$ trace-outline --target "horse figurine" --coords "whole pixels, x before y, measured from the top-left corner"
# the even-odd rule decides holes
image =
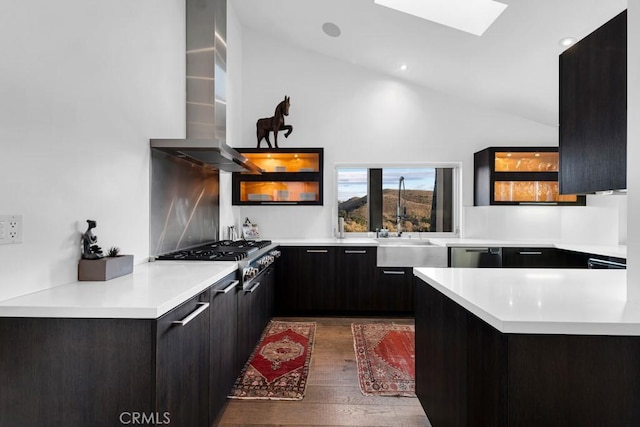
[[[286,139],[291,133],[294,128],[290,125],[285,125],[284,116],[289,116],[290,98],[286,94],[284,100],[278,104],[275,110],[274,116],[269,118],[262,118],[258,120],[256,124],[257,132],[257,148],[260,148],[261,141],[264,137],[267,143],[269,148],[273,148],[269,139],[269,132],[273,130],[274,136],[274,142],[275,148],[279,148],[277,141],[279,131],[284,130],[288,131],[284,135]]]

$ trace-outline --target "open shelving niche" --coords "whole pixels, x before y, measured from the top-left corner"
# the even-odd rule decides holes
[[[323,148],[295,148],[261,149],[239,148],[236,150],[264,171],[260,174],[254,174],[241,172],[233,173],[232,178],[232,205],[323,205]]]

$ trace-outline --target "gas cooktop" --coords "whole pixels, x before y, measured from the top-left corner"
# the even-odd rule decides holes
[[[234,241],[228,240],[223,240],[202,245],[192,248],[181,250],[158,256],[156,260],[183,260],[206,261],[238,261],[244,259],[250,254],[271,244],[271,240],[260,240],[256,241],[248,240],[238,240]]]

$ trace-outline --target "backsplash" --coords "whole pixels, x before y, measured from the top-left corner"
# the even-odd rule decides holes
[[[218,240],[219,220],[219,172],[172,157],[155,150],[151,150],[151,169],[150,220],[150,242],[149,253],[153,256],[193,246],[210,241]]]
[[[462,237],[467,238],[510,240],[537,240],[592,244],[611,245],[626,244],[626,196],[587,196],[587,206],[582,207],[564,206],[497,206],[467,207],[463,208],[464,223]]]

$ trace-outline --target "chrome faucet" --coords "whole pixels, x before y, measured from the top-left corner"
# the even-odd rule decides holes
[[[404,183],[404,178],[402,175],[399,180],[398,194],[397,213],[397,218],[396,216],[397,224],[397,236],[401,238],[402,232],[402,221],[406,216],[406,205],[402,207],[402,192],[406,190]]]

